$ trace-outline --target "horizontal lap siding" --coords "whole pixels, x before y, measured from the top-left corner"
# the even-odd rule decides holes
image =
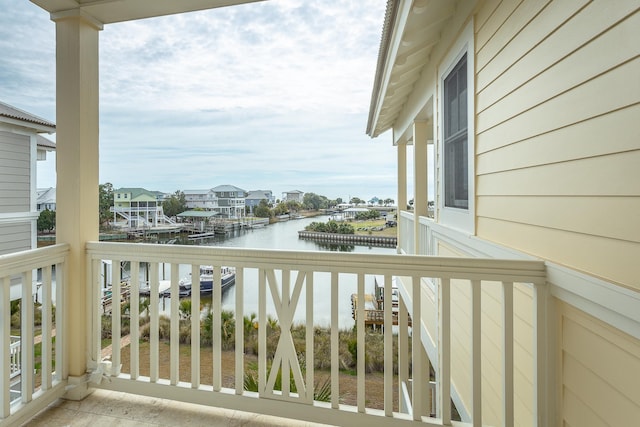
[[[23,223],[18,224],[14,223],[10,224],[0,224],[0,236],[3,236],[0,240],[0,255],[10,253],[31,249],[31,222]]]
[[[570,425],[589,427],[603,425],[619,426],[634,425],[640,420],[640,347],[638,341],[565,304],[560,306],[562,323],[562,350],[563,408],[564,420]]]
[[[28,136],[5,132],[0,131],[0,213],[30,212],[30,139]]]
[[[637,2],[620,0],[601,2],[574,0],[556,2],[514,1],[487,2],[492,11],[478,10],[476,25],[476,194],[477,234],[481,237],[612,281],[639,288],[637,260],[640,256],[640,171],[640,46],[640,15]]]

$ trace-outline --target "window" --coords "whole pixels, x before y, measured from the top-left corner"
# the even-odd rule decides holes
[[[469,205],[468,172],[468,128],[467,105],[467,57],[466,52],[444,80],[444,109],[443,113],[444,127],[443,131],[444,157],[444,203],[446,207],[468,209]]]

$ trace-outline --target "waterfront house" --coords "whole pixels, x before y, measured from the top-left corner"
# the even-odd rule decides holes
[[[245,206],[253,208],[259,205],[262,200],[266,200],[269,205],[275,203],[275,199],[271,190],[253,190],[248,192],[245,198]]]
[[[39,189],[37,191],[37,197],[36,208],[39,213],[45,210],[56,211],[56,189],[52,187],[47,188]]]
[[[217,199],[218,201],[218,207],[213,210],[220,213],[223,218],[240,218],[244,216],[245,202],[245,197],[246,191],[232,185],[220,185],[215,187],[211,190]]]
[[[37,160],[46,160],[46,152],[55,150],[55,143],[42,136],[42,133],[50,134],[55,132],[55,124],[51,122],[19,109],[5,103],[0,102],[0,254],[37,248],[37,227],[38,211],[36,182],[37,172]]]
[[[162,204],[162,193],[147,190],[143,188],[121,188],[113,191],[114,199],[113,211],[115,216],[114,220],[114,224],[131,229],[144,228],[156,228],[165,225],[176,225],[175,222],[164,215]]]
[[[19,425],[62,396],[79,401],[96,391],[90,406],[123,422],[141,420],[139,408],[149,405],[166,420],[187,421],[186,402],[279,416],[301,423],[311,421],[340,425],[396,426],[401,425],[452,425],[451,397],[463,418],[477,425],[631,425],[638,418],[638,269],[631,263],[638,258],[637,230],[630,216],[637,212],[637,192],[627,184],[637,182],[637,124],[624,117],[638,113],[637,56],[628,56],[638,40],[637,7],[633,2],[584,2],[573,11],[574,2],[502,1],[389,1],[368,131],[373,136],[392,129],[398,149],[399,207],[407,206],[405,145],[411,141],[417,164],[414,212],[400,211],[399,255],[385,255],[98,242],[98,32],[107,24],[238,3],[243,1],[185,0],[178,2],[32,0],[50,12],[57,29],[58,219],[55,246],[0,257],[0,313],[8,313],[7,283],[15,274],[30,279],[34,269],[42,270],[44,296],[52,292],[51,270],[64,272],[56,280],[56,342],[52,342],[52,298],[43,297],[41,386],[34,387],[33,306],[26,297],[22,306],[23,380],[19,401],[14,403],[9,392],[10,340],[8,316],[0,316],[0,425]],[[158,268],[150,268],[149,357],[140,362],[139,331],[131,327],[131,344],[121,349],[121,311],[113,310],[109,321],[112,343],[109,359],[103,359],[100,278],[103,260],[127,261],[136,272],[141,265],[190,264],[196,287],[199,265],[212,265],[218,278],[224,265],[236,268],[236,293],[255,292],[264,308],[267,298],[274,300],[281,331],[276,356],[267,364],[267,315],[263,307],[258,312],[259,356],[258,393],[243,390],[243,328],[235,340],[235,386],[222,387],[220,316],[212,316],[213,379],[201,382],[198,316],[192,316],[190,379],[178,376],[178,334],[171,333],[169,374],[161,373],[159,358]],[[339,285],[346,279],[356,280],[358,299],[364,301],[364,286],[369,274],[379,275],[386,301],[392,301],[393,277],[398,285],[398,328],[384,328],[384,400],[382,408],[369,408],[364,356],[356,359],[357,403],[351,407],[340,400],[337,314]],[[444,203],[441,188],[434,221],[427,219],[426,171],[422,166],[427,141],[441,141],[439,89],[452,71],[462,82],[461,51],[466,54],[472,113],[466,140],[472,170],[467,172],[467,197],[461,170]],[[318,273],[330,276],[331,285],[321,297],[331,302],[330,402],[314,402],[314,330],[307,327],[304,348],[293,348],[290,328],[297,305],[304,306],[307,324],[313,324],[313,277]],[[536,106],[500,104],[511,99],[496,89],[495,113],[523,115],[499,121],[487,130],[479,108],[481,83],[529,90],[520,75],[540,70],[553,76],[530,95],[510,100],[528,103],[551,90],[557,94]],[[570,155],[567,145],[578,141],[587,150],[611,151],[627,144],[618,154],[581,156],[584,168],[553,158],[546,173],[532,176],[536,168],[529,163],[548,156]],[[562,74],[545,43],[551,43],[587,57]],[[365,355],[364,305],[358,306],[355,349]],[[555,139],[552,129],[540,136],[546,146],[531,131],[573,119],[576,125],[559,127],[566,137]],[[594,236],[580,228],[597,212],[596,227],[617,237]],[[138,276],[132,273],[130,316],[138,316]],[[515,52],[535,53],[538,46],[546,48],[532,63],[514,64]],[[590,206],[590,196],[574,189],[604,193],[593,209],[575,211],[575,203]],[[556,220],[545,227],[526,226],[520,217],[531,211],[537,220]],[[112,262],[113,295],[121,294],[119,262]],[[500,151],[521,150],[525,140],[537,146],[527,154],[509,155]],[[556,198],[533,192],[553,180]],[[464,107],[465,92],[457,92],[446,105]],[[177,298],[171,298],[171,328],[177,328]],[[595,72],[592,65],[609,63],[619,54],[618,66]],[[258,284],[245,281],[245,269],[258,269]],[[542,206],[506,191],[529,191]],[[177,268],[170,269],[171,292],[178,292]],[[122,351],[135,362],[122,373]],[[274,387],[279,368],[286,372],[281,389]],[[220,293],[214,290],[213,313],[220,313]],[[391,303],[384,310],[385,324],[392,324]],[[454,137],[452,147],[463,153],[465,143]],[[570,178],[553,170],[573,166]],[[105,390],[127,393],[117,402]],[[182,418],[168,418],[170,409],[178,407]],[[500,59],[496,64],[479,67],[488,57]],[[483,156],[492,153],[501,155],[487,165]],[[242,317],[242,298],[236,300],[236,316]],[[599,181],[589,172],[607,169]],[[583,84],[579,76],[586,71],[593,77]],[[587,82],[600,80],[597,93]],[[141,375],[140,364],[150,367],[148,375]],[[590,120],[593,109],[607,111]],[[603,43],[596,52],[589,52],[594,42]],[[602,218],[603,205],[614,219]],[[397,387],[394,383],[394,358],[397,362]],[[300,355],[304,355],[305,371],[300,368]],[[625,182],[609,182],[623,175]],[[453,164],[465,163],[454,155]],[[523,172],[515,166],[526,161]]]
[[[218,206],[218,200],[215,194],[211,188],[207,190],[184,190],[183,192],[185,196],[186,204],[187,208],[191,209],[195,209],[197,208],[207,210],[215,210]]]
[[[304,192],[297,190],[292,190],[284,192],[283,192],[282,196],[283,202],[294,201],[301,203],[303,202],[303,200]]]
[[[456,258],[462,266],[468,258],[543,260],[546,272],[545,291],[531,284],[485,286],[450,280],[428,280],[419,291],[424,302],[422,319],[429,358],[434,364],[443,363],[442,332],[450,336],[450,395],[463,420],[479,424],[564,426],[631,425],[640,421],[640,177],[640,59],[639,55],[640,17],[638,1],[593,2],[581,1],[414,1],[389,0],[366,133],[374,137],[390,131],[397,150],[399,207],[407,206],[408,163],[413,162],[414,212],[402,210],[399,216],[399,252]],[[434,315],[443,297],[451,300],[446,320]],[[427,216],[428,201],[435,201],[435,219]],[[435,194],[428,194],[428,177],[435,181]],[[412,294],[406,283],[400,285],[402,294]],[[478,323],[489,326],[484,333],[475,329]]]

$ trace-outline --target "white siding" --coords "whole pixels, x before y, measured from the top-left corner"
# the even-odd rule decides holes
[[[30,139],[28,136],[5,132],[0,131],[0,213],[30,212],[30,194],[31,190],[30,167]]]
[[[32,249],[31,232],[31,222],[26,223],[0,224],[0,250],[0,255],[19,251]]]

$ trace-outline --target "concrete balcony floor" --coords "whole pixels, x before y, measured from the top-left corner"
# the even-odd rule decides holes
[[[59,399],[22,426],[33,427],[76,427],[85,426],[98,427],[169,426],[192,427],[198,426],[253,427],[267,427],[274,426],[291,427],[298,426],[319,427],[324,425],[252,413],[236,411],[168,400],[103,390],[97,390],[82,401],[74,401]]]

